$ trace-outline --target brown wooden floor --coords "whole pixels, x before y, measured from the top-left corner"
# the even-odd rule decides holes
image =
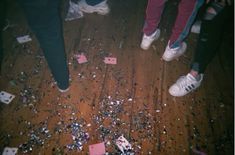
[[[4,43],[6,56],[3,66],[3,73],[1,77],[1,89],[16,95],[14,101],[8,105],[0,104],[0,149],[6,146],[17,147],[28,142],[33,132],[36,136],[39,128],[47,127],[50,135],[40,133],[39,137],[44,141],[43,145],[33,145],[31,154],[88,154],[88,145],[105,141],[107,151],[111,154],[120,154],[114,143],[117,136],[124,135],[133,147],[135,154],[164,154],[168,155],[197,154],[195,150],[211,155],[220,154],[233,154],[233,137],[234,123],[233,114],[234,110],[233,67],[233,54],[221,52],[217,55],[206,71],[205,78],[200,88],[194,92],[184,97],[176,98],[169,95],[168,88],[178,77],[187,73],[196,43],[197,34],[190,34],[186,41],[188,45],[187,53],[178,60],[165,63],[161,58],[167,42],[177,9],[177,4],[174,0],[168,1],[161,24],[162,35],[147,52],[140,49],[141,31],[143,25],[146,4],[146,0],[110,0],[111,13],[106,16],[94,14],[87,14],[81,19],[64,23],[64,36],[71,77],[71,86],[69,92],[63,94],[59,93],[55,86],[44,58],[35,38],[30,42],[23,45],[17,43],[15,37],[30,33],[21,11],[17,5],[11,1],[8,12],[8,19],[13,26],[4,31]],[[84,143],[82,151],[69,150],[65,147],[73,142],[69,125],[73,122],[79,122],[82,126],[82,131],[89,133],[90,137],[88,141]],[[77,64],[73,56],[81,51],[85,53],[89,62],[85,64]],[[103,58],[109,55],[117,57],[117,65],[107,65],[103,64]],[[226,46],[226,51],[233,51],[233,45]],[[18,154],[23,154],[22,149]]]

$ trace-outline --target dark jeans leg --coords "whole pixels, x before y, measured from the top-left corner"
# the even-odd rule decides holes
[[[217,14],[213,19],[209,20],[202,20],[201,31],[198,40],[193,62],[191,66],[191,70],[192,69],[199,72],[200,73],[204,73],[205,70],[208,65],[216,54],[217,50],[218,52],[222,41],[223,32],[225,31],[224,28],[226,24],[229,17],[228,11],[229,7],[224,7],[221,11],[217,13]]]
[[[29,24],[31,28],[34,32],[38,40],[43,51],[54,78],[57,84],[60,89],[64,89],[68,88],[69,84],[69,73],[67,64],[66,59],[64,43],[63,37],[62,22],[61,23],[59,8],[60,0],[19,0],[19,1],[25,12]]]
[[[0,3],[0,74],[1,72],[1,68],[3,57],[4,57],[3,46],[2,30],[5,24],[6,12],[6,2],[5,0],[1,0]]]
[[[89,5],[93,6],[100,3],[104,1],[105,0],[86,0],[86,3]]]

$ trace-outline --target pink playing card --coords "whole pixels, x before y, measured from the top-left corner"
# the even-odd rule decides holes
[[[89,145],[89,154],[92,155],[104,155],[105,153],[105,146],[103,141],[102,143],[92,144],[94,145]]]
[[[88,62],[87,58],[86,57],[83,53],[76,55],[77,61],[79,64],[80,64]]]
[[[106,64],[117,64],[117,58],[113,57],[105,57],[104,62]]]

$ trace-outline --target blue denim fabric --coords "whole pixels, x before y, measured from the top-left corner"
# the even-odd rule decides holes
[[[19,0],[19,2],[22,7],[23,8],[30,27],[32,29],[36,36],[44,53],[45,57],[50,68],[53,76],[57,84],[60,89],[64,89],[68,88],[69,84],[69,73],[67,64],[66,59],[64,43],[63,36],[62,22],[60,18],[60,12],[59,10],[60,0]]]
[[[86,3],[89,5],[93,6],[98,4],[104,1],[105,0],[86,0]]]

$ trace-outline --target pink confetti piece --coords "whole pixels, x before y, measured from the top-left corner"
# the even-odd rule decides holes
[[[105,57],[104,62],[106,64],[117,64],[117,58],[113,57]]]
[[[105,153],[105,146],[103,141],[102,143],[92,144],[94,145],[89,145],[89,154],[92,155],[104,155]]]

